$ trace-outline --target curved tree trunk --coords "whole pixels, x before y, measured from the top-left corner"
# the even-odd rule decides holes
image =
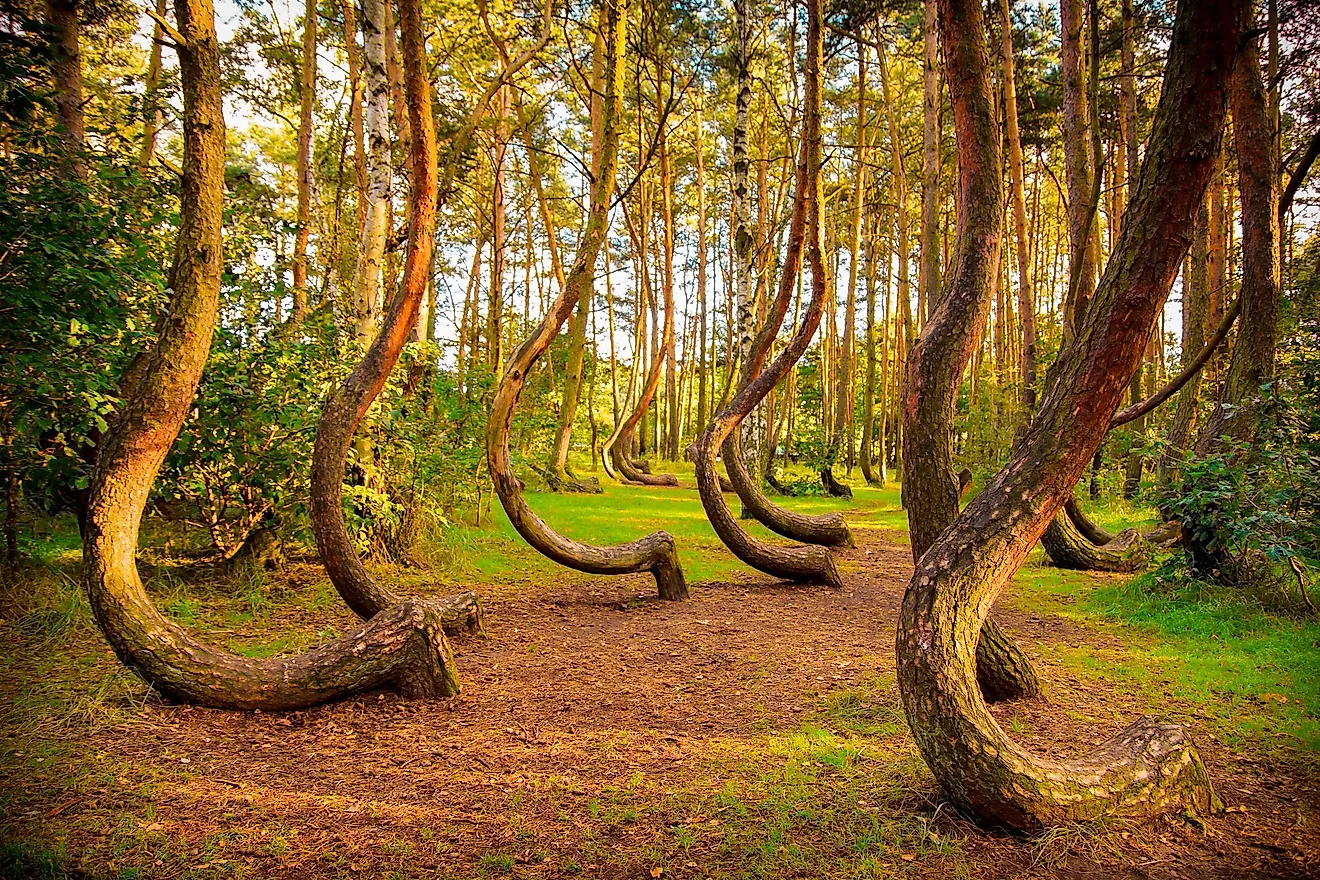
[[[819,582],[836,587],[842,586],[830,552],[818,546],[788,546],[766,543],[751,536],[733,516],[721,494],[715,460],[717,450],[722,450],[736,489],[746,476],[733,461],[741,461],[736,444],[727,444],[747,416],[799,359],[819,327],[828,285],[821,248],[821,229],[819,184],[821,157],[821,0],[809,0],[808,9],[806,112],[788,246],[773,312],[753,344],[744,365],[745,382],[730,402],[712,421],[695,445],[694,460],[698,487],[706,513],[719,537],[742,561],[763,572],[797,581]],[[805,237],[812,270],[812,295],[796,336],[764,372],[758,372],[787,308],[802,259],[803,241]]]
[[[629,543],[603,548],[568,539],[554,531],[529,508],[511,464],[508,441],[514,409],[528,374],[553,341],[581,299],[591,288],[596,262],[608,233],[608,210],[615,188],[626,18],[624,0],[603,0],[600,9],[600,38],[597,45],[604,58],[604,91],[596,182],[592,187],[589,214],[578,252],[563,289],[538,327],[512,354],[494,398],[487,428],[487,461],[500,501],[514,528],[535,549],[564,566],[592,574],[624,574],[649,570],[655,577],[661,599],[682,600],[688,595],[673,536],[661,530]]]
[[[1080,530],[1067,510],[1061,510],[1050,523],[1040,540],[1053,565],[1060,568],[1089,571],[1132,572],[1141,568],[1148,558],[1149,548],[1138,531],[1130,529],[1106,542],[1096,543]]]
[[[1074,494],[1065,501],[1065,511],[1073,526],[1090,542],[1097,545],[1104,545],[1114,540],[1118,536],[1100,526],[1089,518],[1082,509]]]
[[[218,307],[221,277],[225,131],[220,80],[219,52],[211,0],[177,0],[178,29],[187,42],[178,47],[183,93],[184,154],[179,237],[170,274],[171,302],[156,345],[126,399],[116,422],[104,439],[100,459],[92,477],[83,578],[94,617],[120,659],[168,697],[215,707],[277,710],[301,708],[379,686],[390,686],[412,696],[440,696],[458,692],[452,657],[437,611],[423,604],[405,600],[342,636],[301,655],[262,660],[237,656],[202,643],[156,609],[142,586],[135,560],[142,514],[152,483],[190,408],[207,358]],[[401,0],[404,7],[421,28],[415,0]]]
[[[985,613],[1063,505],[1101,443],[1171,285],[1207,183],[1225,115],[1227,85],[1247,0],[1201,0],[1179,4],[1164,86],[1142,172],[1113,255],[1078,334],[1056,364],[1036,419],[1004,467],[921,558],[905,595],[896,640],[901,698],[918,746],[940,785],[957,806],[986,823],[1024,830],[1116,814],[1144,816],[1179,807],[1194,813],[1220,807],[1198,752],[1180,728],[1143,718],[1083,760],[1063,763],[1036,758],[1010,739],[978,697],[972,653]],[[961,62],[967,40],[983,33],[979,2],[941,0],[945,54],[951,66]]]
[[[407,106],[410,118],[411,176],[408,203],[408,245],[401,284],[366,354],[326,403],[316,434],[310,481],[310,517],[317,546],[329,577],[344,600],[360,617],[368,618],[398,603],[400,599],[366,570],[349,537],[344,518],[342,496],[346,458],[356,430],[391,373],[415,324],[430,272],[438,194],[434,123],[419,12],[402,9]],[[423,603],[449,618],[452,631],[462,631],[469,619],[481,620],[476,595],[469,593]],[[470,137],[476,113],[458,137]]]
[[[599,480],[594,477],[579,479],[567,466],[573,426],[583,385],[587,322],[592,300],[591,292],[581,298],[569,324],[569,352],[564,369],[564,382],[555,436],[546,465],[545,474],[546,482],[551,491],[592,494],[602,493]],[[546,243],[557,284],[562,292],[566,284],[555,225],[544,193],[540,163],[532,143],[528,119],[519,100],[517,110],[527,148],[529,169],[546,235]],[[599,100],[592,100],[591,119],[593,135],[599,141]],[[593,67],[591,84],[594,91],[599,92],[600,71]]]
[[[804,543],[835,547],[854,547],[855,542],[843,513],[836,512],[820,515],[802,514],[775,504],[767,497],[751,474],[747,471],[741,451],[739,438],[736,433],[724,441],[721,453],[729,474],[730,491],[736,492],[746,511],[767,528],[784,537]],[[782,486],[776,486],[772,481],[771,486],[783,494],[788,494]],[[772,470],[767,467],[767,481],[773,480]]]
[[[657,391],[663,370],[666,354],[674,333],[674,306],[671,286],[665,286],[664,320],[660,338],[652,345],[651,360],[641,393],[631,414],[623,424],[616,428],[614,441],[607,444],[607,453],[611,456],[614,468],[626,482],[642,485],[677,487],[679,483],[676,474],[652,474],[647,466],[632,459],[627,450],[640,422],[645,430],[643,420]],[[639,224],[641,233],[637,240],[641,242],[640,259],[644,262],[647,258],[645,243],[645,216]],[[637,339],[642,339],[643,323],[639,314]]]
[[[799,542],[829,546],[854,546],[853,538],[843,514],[839,512],[817,515],[801,514],[778,505],[768,498],[747,468],[741,445],[741,432],[735,431],[718,447],[729,474],[728,480],[747,513],[775,533]],[[803,241],[806,233],[808,188],[807,142],[803,137],[796,169],[793,208],[790,218],[788,242],[780,283],[760,330],[748,349],[739,382],[740,391],[746,389],[758,376],[787,314],[801,265]],[[773,477],[772,456],[768,456],[766,471],[768,484],[781,494],[789,494]],[[782,378],[782,373],[750,404],[753,409]],[[809,344],[817,326],[811,325],[804,344]],[[790,363],[783,367],[785,374],[792,367]]]
[[[1242,219],[1242,280],[1237,305],[1243,313],[1230,364],[1214,408],[1201,431],[1196,448],[1197,455],[1208,455],[1222,448],[1226,438],[1239,442],[1250,440],[1255,433],[1261,386],[1273,379],[1276,328],[1280,301],[1277,160],[1256,42],[1254,38],[1245,46],[1235,70],[1230,95],[1235,148],[1237,152]]]
[[[960,379],[976,347],[989,310],[999,264],[1002,194],[1000,154],[988,73],[988,45],[979,8],[975,19],[982,30],[965,34],[958,24],[945,30],[945,39],[957,35],[956,53],[945,47],[946,78],[954,110],[960,173],[958,245],[937,306],[911,349],[902,394],[902,440],[905,471],[901,491],[908,517],[913,559],[917,562],[956,516],[964,484],[954,470],[952,443],[954,410]],[[992,683],[987,696],[1031,697],[1040,693],[1035,674],[1015,679],[1014,671],[1031,669],[1029,661],[992,622],[986,648],[976,652],[980,678]],[[1012,663],[1001,662],[1009,654],[1014,655]]]

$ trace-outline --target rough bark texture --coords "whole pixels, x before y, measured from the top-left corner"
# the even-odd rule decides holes
[[[960,170],[958,245],[940,302],[915,343],[909,357],[902,397],[904,479],[901,493],[908,516],[914,561],[918,559],[957,515],[962,486],[954,469],[952,444],[954,407],[961,375],[976,348],[991,302],[999,262],[1001,191],[999,140],[995,125],[988,70],[988,47],[982,18],[978,10],[979,31],[964,30],[957,24],[945,32],[946,77],[953,106]],[[1030,663],[992,623],[985,654],[977,650],[981,677],[991,683],[990,694],[1034,697],[1040,690],[1035,677],[1014,680],[1014,670],[1030,669]],[[1001,663],[1002,656],[1017,653],[1013,663]],[[950,32],[958,39],[949,43]]]
[[[1198,439],[1197,453],[1204,456],[1222,448],[1224,437],[1241,442],[1254,437],[1261,386],[1273,379],[1276,329],[1280,302],[1278,200],[1278,167],[1256,40],[1247,42],[1234,72],[1230,94],[1234,140],[1238,162],[1242,225],[1242,279],[1238,302],[1243,312],[1228,371],[1222,384],[1218,400]]]
[[[347,455],[353,436],[395,366],[416,321],[430,272],[438,194],[435,134],[421,25],[416,9],[401,9],[407,104],[411,133],[408,243],[401,285],[366,354],[325,405],[315,439],[310,484],[310,517],[318,550],[331,580],[352,611],[367,619],[399,603],[400,598],[368,573],[351,541],[344,519],[342,493]],[[471,592],[439,600],[416,601],[442,616],[449,616],[452,632],[464,631],[462,621],[474,615],[480,621],[480,606]]]
[[[1129,529],[1105,542],[1097,542],[1081,531],[1072,517],[1065,511],[1060,511],[1047,527],[1040,540],[1053,565],[1060,568],[1089,571],[1132,572],[1142,567],[1148,558],[1149,548],[1136,530]]]
[[[180,625],[160,614],[142,587],[135,561],[141,518],[154,477],[190,410],[208,353],[218,307],[221,277],[225,131],[220,82],[219,50],[210,0],[177,0],[178,29],[187,42],[178,47],[183,94],[184,151],[179,235],[169,279],[173,294],[156,343],[105,439],[92,479],[83,578],[94,617],[120,659],[169,697],[216,707],[277,710],[301,708],[374,687],[390,686],[413,696],[444,696],[457,692],[452,656],[436,611],[422,604],[403,601],[346,634],[303,655],[260,660],[232,655],[195,639]]]
[[[534,548],[561,565],[591,574],[624,574],[649,570],[655,578],[661,599],[685,600],[688,593],[673,536],[661,530],[629,543],[602,548],[569,539],[552,530],[528,505],[510,459],[508,441],[514,410],[527,377],[575,309],[579,300],[591,290],[596,262],[608,234],[608,210],[615,188],[626,16],[623,0],[602,0],[599,25],[604,37],[604,92],[598,174],[592,189],[588,219],[575,260],[562,290],[539,325],[510,356],[508,366],[495,395],[487,428],[487,461],[500,501],[514,528]]]
[[[1201,814],[1220,807],[1197,751],[1179,728],[1143,718],[1084,760],[1062,763],[1034,757],[1008,738],[979,697],[973,654],[977,633],[991,605],[1070,494],[1102,442],[1188,244],[1195,214],[1203,196],[1225,116],[1226,91],[1246,2],[1242,0],[1204,0],[1179,4],[1164,86],[1140,179],[1123,229],[1084,323],[1055,366],[1036,418],[1004,467],[921,558],[905,595],[896,638],[899,687],[907,718],[925,760],[953,803],[985,823],[1023,830],[1117,814],[1143,816],[1178,807]],[[955,58],[960,29],[981,34],[980,4],[966,0],[942,0],[946,58]]]
[[[817,546],[787,546],[763,542],[750,535],[734,517],[720,491],[715,451],[723,450],[736,489],[743,481],[730,461],[740,450],[728,442],[745,418],[800,358],[819,326],[824,307],[827,287],[821,244],[820,193],[821,137],[820,133],[822,44],[820,0],[809,0],[808,9],[806,109],[794,215],[774,309],[780,314],[774,322],[768,321],[747,357],[745,376],[756,376],[745,383],[725,408],[712,421],[695,445],[694,460],[698,487],[706,513],[720,539],[745,563],[769,574],[798,581],[819,582],[835,587],[842,586],[830,551]],[[812,271],[812,296],[797,333],[783,352],[762,372],[756,373],[782,318],[800,266],[804,237]],[[799,216],[799,202],[804,206],[806,216]]]

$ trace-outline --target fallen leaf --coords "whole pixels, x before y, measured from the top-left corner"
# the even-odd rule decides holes
[[[658,867],[653,867],[650,871],[650,876],[653,878],[658,878],[662,876],[663,870],[662,868],[657,866]]]
[[[915,860],[915,855],[911,854],[903,854],[901,857],[902,860],[906,862],[911,862]]]

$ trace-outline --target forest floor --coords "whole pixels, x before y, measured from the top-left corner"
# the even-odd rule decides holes
[[[842,590],[780,584],[735,564],[710,533],[687,475],[681,490],[610,488],[603,497],[531,499],[569,532],[617,541],[657,524],[677,533],[693,592],[687,603],[662,603],[648,577],[590,578],[555,569],[512,540],[502,520],[484,529],[454,528],[429,569],[381,568],[400,589],[441,593],[475,585],[485,600],[488,637],[455,641],[464,692],[440,702],[409,702],[386,693],[290,714],[235,713],[169,705],[121,668],[95,629],[77,590],[76,552],[66,524],[38,529],[39,562],[0,610],[0,875],[47,877],[845,878],[1320,877],[1320,627],[1194,596],[1149,594],[1124,577],[1059,573],[1034,555],[994,612],[1035,661],[1047,686],[1046,698],[997,707],[997,719],[1025,748],[1074,757],[1141,715],[1154,714],[1189,725],[1229,811],[1202,830],[1180,819],[1067,827],[1027,839],[979,829],[941,797],[907,730],[895,684],[893,628],[910,566],[896,490],[859,490],[851,505],[816,498],[792,502],[807,509],[847,506],[860,546],[841,553]],[[162,608],[215,641],[255,656],[300,649],[353,623],[317,565],[304,561],[238,582],[167,564],[168,546],[149,542],[144,570]]]

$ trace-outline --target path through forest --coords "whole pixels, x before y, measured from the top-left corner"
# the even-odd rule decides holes
[[[465,692],[445,702],[408,702],[387,694],[286,715],[216,711],[163,704],[123,672],[96,635],[85,626],[54,659],[10,622],[0,625],[22,639],[0,682],[28,711],[7,713],[0,736],[9,799],[0,826],[5,839],[68,854],[110,876],[179,877],[835,877],[1058,877],[1105,876],[1160,877],[1320,876],[1320,838],[1309,832],[1320,818],[1320,781],[1276,754],[1220,746],[1198,722],[1198,708],[1174,702],[1153,707],[1104,678],[1083,675],[1051,658],[1071,646],[1122,648],[1118,637],[1054,613],[1016,610],[1011,593],[997,617],[1043,668],[1049,699],[998,708],[999,719],[1028,748],[1075,753],[1147,711],[1189,722],[1230,811],[1205,833],[1177,819],[1139,828],[1116,825],[1061,831],[1030,841],[980,833],[943,803],[902,719],[894,677],[893,637],[898,603],[911,566],[907,549],[880,531],[862,529],[862,545],[842,555],[843,591],[777,584],[763,577],[696,585],[687,603],[659,602],[649,578],[594,579],[572,575],[486,587],[489,638],[456,643]],[[349,623],[348,610],[331,603],[319,611],[283,604],[269,630],[331,630]],[[320,575],[307,564],[284,572],[293,583]]]

